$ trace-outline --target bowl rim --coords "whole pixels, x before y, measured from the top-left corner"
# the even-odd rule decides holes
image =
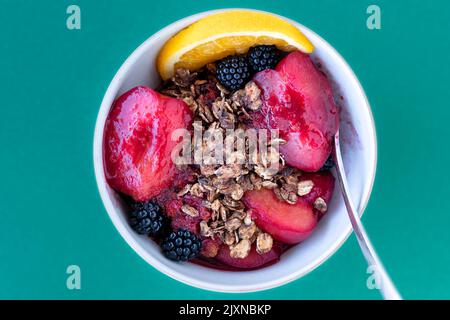
[[[93,157],[96,182],[103,204],[113,224],[127,244],[145,261],[164,274],[178,281],[200,289],[226,293],[243,293],[260,291],[278,287],[298,279],[316,269],[331,257],[346,241],[353,231],[350,223],[340,237],[335,240],[332,245],[317,258],[310,263],[308,267],[295,273],[291,273],[282,278],[262,282],[255,285],[241,285],[231,284],[224,286],[197,279],[166,266],[161,263],[150,254],[132,237],[117,216],[116,210],[108,193],[103,164],[103,143],[104,125],[112,103],[116,97],[122,83],[123,77],[134,62],[149,45],[162,34],[179,31],[187,22],[192,22],[207,15],[230,10],[246,10],[267,13],[280,17],[298,27],[322,41],[329,51],[345,68],[361,93],[364,100],[364,107],[369,116],[372,134],[373,160],[370,177],[364,185],[366,191],[362,196],[358,211],[361,217],[366,208],[373,189],[377,168],[378,148],[374,117],[370,105],[369,101],[363,88],[352,68],[333,46],[309,28],[298,22],[271,12],[247,8],[226,8],[222,9],[210,10],[194,14],[175,21],[159,30],[145,40],[128,56],[114,76],[103,97],[98,113],[95,126],[93,144]]]

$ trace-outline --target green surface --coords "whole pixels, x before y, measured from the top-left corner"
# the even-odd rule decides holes
[[[159,29],[182,17],[205,10],[226,7],[247,7],[271,11],[301,22],[328,40],[348,61],[361,81],[371,102],[377,126],[379,147],[378,172],[372,196],[363,220],[380,255],[405,298],[450,298],[450,262],[449,145],[450,129],[448,125],[450,93],[449,20],[450,2],[445,0],[345,1],[318,0],[312,1],[203,1],[71,0],[49,1],[0,0],[0,85],[2,96],[0,108],[1,173],[0,196],[0,298],[55,298],[68,299],[115,298],[152,299],[179,298],[212,299],[221,298],[286,299],[379,299],[378,292],[366,289],[366,266],[353,234],[334,256],[314,272],[290,284],[265,292],[236,295],[212,293],[181,284],[156,271],[130,249],[112,225],[99,197],[94,177],[92,150],[94,126],[99,105],[111,79],[126,57],[141,43]],[[371,31],[366,28],[366,7],[374,2],[382,9],[382,30]],[[81,6],[82,30],[71,31],[66,28],[66,7],[73,3]],[[78,264],[82,271],[82,289],[70,291],[66,287],[66,266]]]

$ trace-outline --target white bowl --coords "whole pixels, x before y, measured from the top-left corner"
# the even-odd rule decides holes
[[[112,222],[125,240],[141,257],[158,270],[177,280],[195,287],[222,292],[247,292],[263,290],[279,286],[304,276],[325,261],[341,246],[351,233],[351,228],[344,204],[337,186],[327,214],[320,222],[313,235],[303,242],[284,253],[278,263],[255,271],[231,272],[212,269],[189,263],[175,263],[165,258],[156,244],[148,238],[137,234],[128,225],[123,203],[117,193],[109,187],[106,181],[103,164],[103,138],[105,121],[113,101],[121,94],[135,86],[140,85],[155,87],[160,81],[155,66],[155,59],[162,45],[175,33],[202,17],[222,10],[215,10],[194,15],[171,24],[149,38],[131,54],[118,71],[107,89],[99,111],[95,129],[93,150],[96,179],[101,197]],[[341,133],[344,162],[347,168],[348,180],[354,202],[361,214],[367,204],[375,177],[377,152],[374,122],[369,104],[361,85],[352,70],[336,50],[315,33],[297,22],[281,17],[296,26],[309,38],[316,48],[313,57],[319,61],[335,85],[337,100],[342,108],[341,117]]]

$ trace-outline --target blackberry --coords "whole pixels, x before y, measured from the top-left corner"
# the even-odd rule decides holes
[[[169,259],[176,261],[186,261],[195,258],[200,252],[201,246],[201,242],[199,238],[193,233],[186,230],[181,229],[175,232],[171,232],[164,240],[161,244],[161,247],[164,255]]]
[[[130,216],[130,223],[132,227],[137,233],[141,234],[145,234],[150,236],[154,236],[160,234],[167,224],[167,219],[159,205],[152,201],[146,202],[135,202],[131,204],[132,210]]]
[[[261,45],[250,48],[248,55],[249,64],[255,73],[261,71],[268,69],[274,69],[279,61],[280,57],[280,52],[275,45]]]
[[[229,56],[219,61],[216,65],[216,73],[218,81],[226,88],[233,91],[242,88],[249,80],[251,75],[250,72],[250,67],[246,57],[240,56]]]
[[[335,165],[334,161],[331,155],[330,155],[328,159],[327,159],[325,163],[319,171],[326,171],[332,169]]]

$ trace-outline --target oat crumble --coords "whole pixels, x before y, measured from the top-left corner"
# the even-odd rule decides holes
[[[277,198],[290,204],[297,204],[298,198],[309,194],[314,186],[312,180],[298,181],[302,174],[300,170],[285,166],[284,160],[274,146],[270,146],[267,154],[255,155],[254,164],[241,164],[237,161],[233,164],[211,165],[206,164],[198,165],[190,165],[196,175],[196,182],[188,184],[178,192],[177,196],[181,198],[187,194],[204,199],[203,205],[211,210],[212,214],[208,221],[200,221],[200,233],[204,238],[218,239],[223,243],[229,246],[231,257],[243,259],[248,256],[252,244],[256,242],[256,249],[259,254],[267,253],[272,249],[273,243],[272,237],[258,229],[249,212],[246,212],[242,198],[246,190],[273,189]],[[182,99],[189,107],[194,114],[194,126],[201,124],[206,128],[205,135],[211,129],[224,131],[228,129],[245,128],[246,123],[250,119],[249,112],[255,112],[262,106],[261,91],[253,81],[248,82],[244,88],[236,91],[232,94],[217,82],[214,76],[214,65],[210,64],[197,72],[191,72],[185,69],[178,69],[174,77],[170,80],[165,82],[160,89],[163,94]],[[183,213],[193,217],[198,216],[198,210],[188,205],[184,204],[181,209]],[[324,199],[318,197],[314,203],[314,207],[323,213],[328,209]],[[279,170],[268,167],[275,157],[280,160]],[[281,145],[285,143],[284,139],[276,138],[271,143]],[[210,249],[207,253],[208,257],[214,257],[218,251]],[[237,154],[235,159],[239,160],[242,155]],[[199,148],[206,148],[203,144]],[[203,152],[198,149],[192,151]]]

